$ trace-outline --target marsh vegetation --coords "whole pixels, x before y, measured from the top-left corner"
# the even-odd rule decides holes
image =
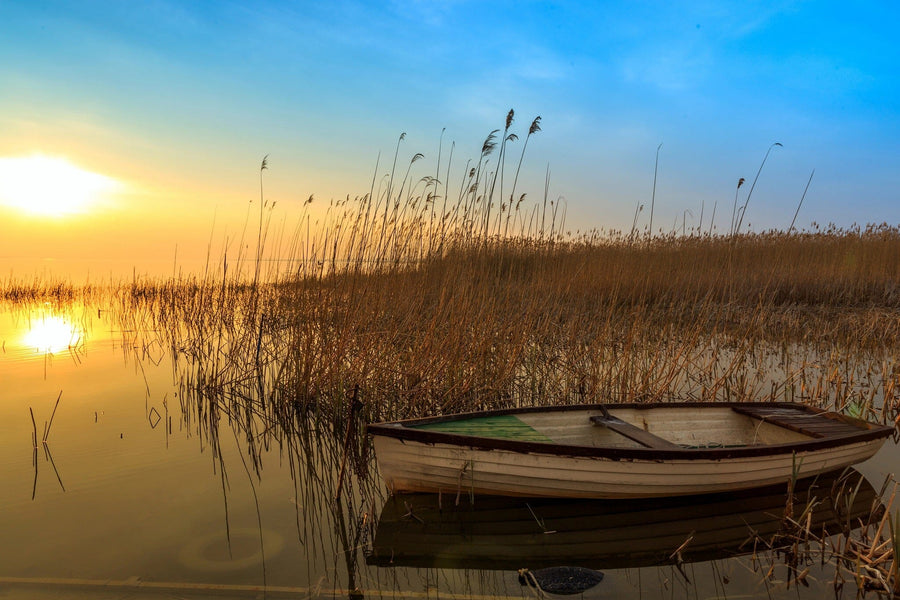
[[[358,588],[359,552],[371,534],[382,496],[364,429],[366,422],[504,407],[591,402],[726,401],[800,401],[900,426],[900,228],[887,226],[719,234],[698,229],[665,234],[568,231],[564,203],[548,195],[533,203],[515,189],[524,151],[505,165],[513,141],[511,111],[504,130],[488,135],[478,161],[467,164],[459,186],[449,186],[453,152],[428,175],[412,182],[409,175],[420,154],[398,168],[396,154],[390,173],[362,197],[334,202],[314,221],[307,202],[293,227],[273,226],[274,205],[264,197],[265,160],[260,166],[260,196],[239,242],[208,262],[204,272],[90,285],[9,278],[0,287],[3,305],[23,312],[29,305],[80,306],[79,319],[108,314],[134,365],[170,364],[175,392],[152,409],[171,433],[170,407],[178,429],[200,436],[202,448],[211,448],[225,500],[236,472],[250,483],[263,548],[258,490],[266,464],[288,465],[297,501],[328,523],[349,591]],[[810,560],[830,564],[836,592],[850,582],[862,593],[898,591],[891,482],[872,511],[841,530],[838,542],[812,531],[803,519],[808,509],[788,507],[781,543],[757,540],[754,547],[770,561],[756,574],[774,582],[776,557],[784,557],[786,585],[805,585]],[[295,524],[302,545],[316,536],[310,515],[297,510]],[[235,440],[241,461],[226,465],[222,438]],[[539,117],[530,125],[525,141],[540,130]],[[488,162],[496,151],[499,169]]]

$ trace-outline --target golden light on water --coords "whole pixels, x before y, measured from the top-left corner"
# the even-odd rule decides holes
[[[81,337],[81,331],[68,319],[58,316],[45,316],[37,320],[32,321],[28,330],[23,336],[22,341],[23,346],[43,354],[52,354],[66,350],[71,347],[79,344]]]
[[[15,208],[27,214],[51,217],[61,217],[85,212],[95,203],[106,198],[122,186],[115,179],[80,168],[65,159],[40,155],[0,158],[0,204]]]

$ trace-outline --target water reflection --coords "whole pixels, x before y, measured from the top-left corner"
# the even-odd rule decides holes
[[[792,543],[798,533],[791,524],[796,516],[803,515],[802,528],[821,538],[850,531],[881,516],[879,496],[870,483],[854,469],[800,482],[790,497],[786,485],[734,493],[689,497],[619,501],[532,499],[489,497],[461,498],[457,505],[454,497],[431,494],[397,494],[390,497],[381,512],[373,544],[366,563],[382,567],[511,570],[574,566],[599,570],[642,567],[715,560],[749,553],[763,546],[770,548]]]
[[[21,344],[39,354],[53,354],[81,345],[84,332],[72,320],[63,316],[45,313],[29,323],[29,329],[22,335]]]
[[[608,576],[595,587],[606,592],[618,585],[622,595],[652,597],[646,590],[637,594],[609,570],[628,569],[660,589],[652,564],[675,570],[690,562],[713,561],[758,549],[773,562],[777,549],[800,535],[785,519],[785,489],[749,494],[638,503],[583,502],[492,498],[460,499],[423,495],[386,497],[365,435],[364,416],[351,392],[333,407],[272,383],[275,355],[253,338],[253,376],[230,372],[217,361],[229,347],[215,335],[191,337],[144,321],[143,314],[127,310],[124,316],[78,305],[63,310],[35,307],[0,314],[1,336],[23,352],[25,334],[46,322],[57,343],[29,342],[27,348],[52,353],[78,349],[79,360],[52,361],[41,377],[39,360],[22,361],[14,352],[1,355],[0,378],[12,392],[0,404],[0,528],[7,544],[0,549],[0,587],[4,577],[25,577],[51,591],[49,581],[119,581],[118,593],[149,594],[152,586],[175,593],[211,588],[255,597],[264,586],[268,595],[305,596],[416,598],[459,595],[519,595],[518,570],[565,566],[607,571]],[[835,490],[858,485],[847,478],[799,487],[792,503],[795,519],[827,533],[845,533],[873,515],[876,493],[864,479],[853,496]],[[61,390],[65,390],[52,428],[53,458],[41,442]],[[685,595],[703,596],[712,584],[686,569],[693,581]],[[764,576],[755,571],[736,590],[751,590]],[[115,352],[96,352],[97,344],[110,338]],[[39,481],[35,477],[35,447],[41,448]],[[64,477],[54,474],[54,456]]]

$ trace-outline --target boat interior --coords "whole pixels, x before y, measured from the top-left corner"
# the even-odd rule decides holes
[[[859,428],[840,419],[792,407],[748,404],[744,406],[705,407],[701,409],[674,407],[596,409],[530,412],[434,422],[415,426],[423,429],[483,437],[593,447],[680,449],[723,448],[798,443],[825,437],[859,432]]]

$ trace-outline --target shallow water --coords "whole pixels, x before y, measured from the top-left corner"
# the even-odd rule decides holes
[[[767,581],[763,575],[778,556],[728,558],[749,549],[743,545],[686,557],[683,566],[651,566],[668,560],[664,547],[657,548],[652,561],[629,545],[623,531],[596,534],[622,536],[622,547],[596,547],[596,540],[575,538],[581,559],[564,547],[549,558],[521,550],[564,544],[567,537],[535,530],[519,505],[510,509],[520,516],[504,526],[527,537],[492,550],[492,561],[478,555],[477,545],[492,541],[452,519],[452,512],[427,507],[435,498],[408,502],[387,497],[369,456],[367,463],[344,465],[343,437],[310,423],[304,435],[289,439],[258,431],[249,443],[243,416],[212,411],[185,397],[184,374],[153,331],[121,330],[122,320],[98,306],[37,304],[0,308],[0,597],[218,597],[222,593],[256,598],[264,585],[267,597],[346,597],[356,588],[366,597],[534,597],[532,591],[519,585],[517,568],[581,562],[605,574],[603,581],[583,594],[586,598],[751,597],[833,597],[833,570],[810,564],[809,587],[785,584],[787,570],[782,564]],[[654,540],[692,516],[677,512],[669,521],[652,521],[660,513],[643,505],[630,538]],[[877,456],[857,468],[877,491],[898,462],[900,450],[891,440]],[[412,544],[421,551],[415,560],[406,560],[382,543],[389,511],[401,528],[413,533]],[[578,518],[586,511],[610,511],[604,503],[561,505],[552,510]],[[437,527],[464,528],[439,542]],[[701,525],[714,531],[724,522],[712,519]],[[504,525],[505,511],[489,520]]]

